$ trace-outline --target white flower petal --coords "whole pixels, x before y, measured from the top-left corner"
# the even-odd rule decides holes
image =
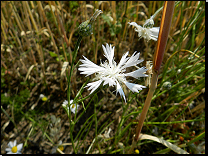
[[[85,57],[83,56],[85,60],[80,59],[80,60],[83,64],[80,65],[78,69],[79,71],[83,71],[79,74],[88,74],[85,76],[88,76],[102,70],[104,70],[104,68],[97,65],[92,62]]]
[[[21,151],[23,147],[23,143],[22,143],[18,145],[17,146],[17,151]]]
[[[149,29],[151,33],[150,32],[151,39],[156,40],[157,41],[159,33],[159,31],[160,27],[154,27]]]
[[[58,147],[59,146],[54,146],[52,149],[52,153],[51,151],[52,154],[56,153],[56,151]]]
[[[12,152],[11,151],[12,146],[11,148],[8,148],[4,149],[8,152]]]
[[[66,107],[68,104],[68,102],[69,101],[65,100],[62,105],[62,106]]]
[[[139,93],[138,89],[139,90],[143,90],[141,89],[146,88],[146,86],[144,86],[132,83],[126,82],[125,81],[125,85],[133,92],[135,92]]]
[[[41,98],[46,97],[42,94],[41,93],[39,97]]]
[[[62,145],[62,140],[60,140],[58,144],[58,145]],[[70,100],[70,104],[71,102],[72,101],[74,100]]]
[[[103,80],[99,80],[91,83],[88,83],[86,87],[90,87],[89,86],[91,87],[87,89],[92,91],[89,93],[91,94],[92,93],[99,87]]]
[[[127,57],[126,59],[126,55],[127,56],[129,52],[126,52],[122,57],[117,67],[118,68],[119,68],[124,65],[129,58]]]
[[[110,127],[109,130],[103,134],[105,138],[110,138],[110,135],[109,135],[112,129]]]
[[[75,115],[76,109],[76,107],[78,111],[79,105],[78,104],[74,104],[70,106],[71,113],[72,111]],[[73,105],[74,105],[74,106],[73,107]]]
[[[135,71],[128,73],[123,74],[126,76],[130,76],[135,78],[142,77],[147,77],[149,76],[143,73],[145,72],[149,69],[147,69],[143,67],[141,68],[140,68]]]
[[[118,81],[116,81],[117,85],[117,93],[118,91],[121,97],[123,96],[123,97],[125,101],[126,104],[126,100],[125,95]]]
[[[11,140],[8,144],[8,145],[11,149],[14,145],[12,141]]]
[[[140,63],[144,61],[141,59],[140,61],[139,58],[140,53],[138,53],[135,55],[136,52],[134,52],[134,53],[125,64],[122,68],[121,66],[121,70],[125,68],[132,67],[130,66],[135,66]]]
[[[150,31],[154,34],[152,35],[158,36],[160,28],[161,27],[152,27],[154,28],[150,28]]]
[[[108,59],[110,67],[111,66],[112,66],[114,54],[114,49],[115,47],[112,48],[111,44],[109,48],[109,46],[106,42],[106,49],[104,45],[102,45],[103,50],[104,52],[104,56]]]
[[[104,81],[103,86],[106,86],[104,85],[109,84],[109,86],[113,86],[116,85],[115,80],[111,79],[113,78],[104,77],[103,79]]]
[[[13,146],[16,146],[16,140],[14,140]]]
[[[135,22],[128,22],[128,24],[134,26],[138,29],[142,29],[142,27]]]

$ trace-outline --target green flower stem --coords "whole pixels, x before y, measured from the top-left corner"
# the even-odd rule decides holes
[[[68,106],[70,110],[70,96],[71,88],[70,86],[71,78],[73,70],[73,66],[76,58],[80,43],[81,43],[82,37],[80,34],[76,44],[75,49],[73,53],[73,55],[71,67],[69,76],[67,76],[68,84],[68,88],[67,92],[68,91],[67,95],[69,96],[67,96],[68,102]],[[74,124],[72,124],[71,119],[71,112],[69,109],[69,115],[70,131],[70,136],[72,144],[72,146],[74,150],[75,154],[76,152],[73,138],[73,134],[72,133],[74,128]]]
[[[70,73],[68,79],[68,103],[70,103],[70,86],[71,78],[73,70],[74,63],[76,58],[80,43],[81,43],[82,38],[83,37],[79,35],[79,37],[76,44],[75,49],[73,53],[72,63],[71,66]]]
[[[68,88],[67,92],[68,106],[70,110],[70,94],[71,90],[70,85],[72,73],[74,69],[74,67],[73,69],[74,64],[77,54],[79,47],[80,44],[83,36],[88,36],[92,34],[92,24],[96,19],[99,14],[103,12],[102,11],[97,9],[93,15],[90,19],[91,20],[88,20],[84,22],[79,25],[78,30],[79,36],[76,44],[75,49],[73,53],[71,67],[70,71],[69,76],[67,74]],[[72,143],[73,148],[75,153],[77,153],[76,149],[75,149],[73,137],[72,133],[74,128],[75,122],[71,122],[71,111],[69,111],[69,115],[70,131],[70,136]],[[75,121],[76,119],[76,114],[74,120]],[[70,60],[69,58],[68,60]]]

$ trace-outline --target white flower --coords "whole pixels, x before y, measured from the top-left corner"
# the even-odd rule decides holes
[[[75,115],[75,110],[77,112],[79,105],[77,104],[73,104],[72,103],[74,101],[72,100],[71,99],[69,103],[73,105],[71,105],[70,106],[71,113],[72,111]],[[68,106],[68,102],[69,101],[65,100],[62,105],[62,106],[67,108],[69,110]],[[76,109],[77,107],[77,111]]]
[[[177,72],[177,74],[181,73],[181,69],[178,69]]]
[[[21,154],[21,151],[23,147],[23,143],[20,144],[16,146],[16,141],[15,139],[13,143],[11,140],[8,144],[9,148],[6,148],[7,154]]]
[[[110,128],[107,130],[105,130],[104,134],[99,134],[98,137],[100,139],[109,139],[110,137],[110,132],[113,130]]]
[[[148,27],[144,27],[145,25],[149,24],[153,24],[155,22],[152,20],[151,20],[146,23],[145,21],[145,24],[143,27],[141,26],[134,22],[128,22],[128,24],[136,27],[135,30],[137,33],[138,31],[138,36],[142,38],[142,37],[148,41],[151,39],[155,41],[157,41],[160,27],[151,27],[153,28]]]
[[[104,56],[108,59],[105,62],[100,64],[100,66],[97,65],[92,62],[85,57],[83,55],[84,59],[85,60],[80,60],[83,64],[80,65],[78,69],[81,73],[82,74],[86,74],[86,76],[96,73],[96,75],[95,79],[99,81],[88,83],[86,87],[89,87],[88,90],[91,90],[90,94],[93,92],[103,83],[103,86],[107,84],[109,84],[109,86],[116,86],[116,89],[119,93],[124,99],[126,103],[126,101],[125,96],[120,84],[121,82],[125,84],[131,91],[139,93],[138,92],[143,89],[141,88],[147,88],[144,86],[128,82],[126,79],[127,75],[136,78],[149,76],[143,73],[147,71],[148,70],[144,67],[140,68],[135,71],[128,73],[124,73],[128,67],[135,66],[140,63],[144,61],[143,60],[139,60],[139,57],[140,53],[136,53],[135,51],[134,53],[131,57],[127,57],[128,53],[128,52],[123,55],[118,65],[116,63],[113,58],[114,58],[114,49],[115,47],[110,46],[106,43],[106,48],[103,44],[102,47],[104,52]]]
[[[108,131],[104,131],[106,132],[103,134],[105,138],[110,138],[110,136],[109,135],[112,129],[110,127]]]
[[[45,95],[41,94],[39,95],[41,96],[39,96],[42,101],[47,101],[48,99]]]
[[[59,148],[62,152],[64,149],[64,145],[63,147],[61,139],[56,147],[55,145],[52,149],[52,154],[57,153],[58,153],[57,149]]]

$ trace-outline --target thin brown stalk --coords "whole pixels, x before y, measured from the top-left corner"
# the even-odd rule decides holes
[[[14,4],[13,3],[15,2],[13,2],[9,3],[9,4],[12,9],[12,11],[14,15],[15,19],[20,30],[23,31],[24,30],[24,26],[21,21],[22,21],[18,14],[16,14],[16,10],[17,10]]]
[[[59,14],[57,10],[58,7],[57,6],[54,2],[53,5],[55,6],[56,10],[55,9],[56,15],[56,17],[59,25],[61,29],[62,34],[61,35],[63,34],[64,35],[64,39],[67,45],[68,48],[69,46],[69,45],[67,37],[65,32],[66,32],[64,28],[63,24],[59,16]],[[50,3],[49,2],[49,4],[50,4]],[[70,55],[70,57],[71,57],[71,56]]]
[[[69,45],[72,44],[72,37],[75,31],[76,23],[78,19],[78,16],[74,16],[76,17],[73,19],[74,22],[70,29],[71,30],[71,34],[70,32],[68,43],[69,41]],[[78,15],[78,14],[77,13],[77,15]]]
[[[45,71],[44,62],[43,53],[40,45],[34,41],[35,46],[38,52],[40,58],[40,62],[42,69],[44,78],[45,76]],[[29,14],[31,20],[34,28],[35,28],[37,34],[38,32],[39,34],[39,30],[37,25],[34,19],[28,3],[29,2],[23,2],[25,5]],[[33,52],[31,52],[31,53],[33,57]],[[29,31],[34,32],[32,30]],[[28,27],[29,29],[31,28],[29,27]],[[33,33],[32,33],[33,35],[35,34]],[[36,63],[35,61],[34,63]],[[34,60],[34,57],[33,58]]]
[[[123,4],[125,4],[125,7],[124,5],[125,9],[124,13],[122,17],[126,15],[127,17],[128,15],[128,11],[129,1],[127,1]],[[125,39],[126,37],[126,32],[127,28],[126,30],[128,21],[126,21],[125,24],[125,26],[123,30],[122,41],[127,40]]]
[[[38,28],[36,23],[33,17],[32,13],[28,4],[28,2],[24,2],[28,11],[30,18],[35,29],[38,34]]]
[[[1,30],[2,30],[5,42],[7,41],[7,36],[5,31],[6,29],[5,30],[5,25],[3,21],[1,25]]]
[[[116,1],[111,1],[111,5],[112,7],[111,6],[112,10],[113,24],[117,23],[116,22]]]
[[[31,31],[32,29],[30,21],[28,12],[27,11],[26,3],[25,2],[21,3],[23,4],[23,8],[25,17],[27,22],[28,29]]]
[[[102,29],[101,32],[101,37],[103,40],[104,36],[104,29]],[[103,7],[104,3],[102,1],[101,5],[101,9],[103,12]]]
[[[32,31],[32,27],[30,21],[30,19],[29,19],[30,13],[29,14],[29,16],[28,16],[28,12],[29,12],[30,12],[29,5],[25,2],[23,2],[23,10],[25,11],[26,21],[27,19],[27,24],[29,31],[33,32]],[[31,55],[33,59],[33,63],[36,64],[37,62],[36,63],[36,58],[35,58],[33,50],[31,48]],[[26,46],[28,49],[32,46],[31,45],[28,39],[25,37],[26,45]],[[32,14],[31,15],[32,17]],[[23,43],[24,45],[24,42]]]
[[[146,117],[147,112],[151,103],[152,98],[157,85],[158,75],[159,71],[163,58],[167,41],[173,14],[174,8],[174,1],[165,1],[162,18],[160,28],[157,47],[156,52],[154,56],[153,69],[153,75],[152,77],[150,89],[149,89],[147,97],[141,114],[139,120],[136,130],[136,135],[134,138],[133,145],[139,140],[139,136],[142,129],[143,124]],[[129,151],[132,151],[134,147],[132,146],[131,150]]]
[[[55,13],[58,23],[61,29],[60,35],[62,36],[62,34],[63,34],[65,42],[66,42],[68,49],[70,45],[69,46],[69,41],[68,40],[65,32],[66,32],[64,28],[63,23],[61,20],[60,15],[59,17],[59,12],[57,10],[58,6],[54,3],[56,2],[52,2],[52,3],[55,7],[56,8]],[[70,57],[70,64],[72,61],[72,53],[71,52],[69,53]],[[65,54],[65,50],[63,46],[64,52]],[[51,8],[51,3],[49,3],[50,5]],[[66,54],[65,55],[66,57]],[[67,59],[66,60],[67,62]]]
[[[8,69],[4,62],[5,59],[4,58],[2,52],[1,53],[1,65],[3,65],[6,70]]]
[[[153,2],[152,14],[154,14],[156,7],[156,1]]]
[[[100,39],[100,30],[99,32],[100,24],[100,19],[98,16],[97,23],[97,29],[98,27],[97,36],[97,41],[95,51],[95,63],[97,63],[97,57],[98,51],[98,47]],[[98,2],[97,1],[96,5],[97,3],[96,8],[99,8]]]
[[[58,49],[56,45],[56,42],[55,41],[52,33],[47,20],[44,10],[40,1],[37,1],[38,7],[40,10],[41,13],[42,11],[43,20],[44,18],[44,23],[45,23],[50,35],[51,39],[53,43],[54,48],[57,54],[59,54]]]
[[[15,35],[16,44],[19,45],[18,48],[19,46],[22,52],[23,50],[23,48],[17,33],[17,30],[16,32],[12,26],[11,29],[12,30],[14,35]],[[15,60],[15,59],[12,55],[12,59]],[[17,43],[18,43],[19,44],[17,44]],[[10,52],[10,54],[11,54],[11,53]]]

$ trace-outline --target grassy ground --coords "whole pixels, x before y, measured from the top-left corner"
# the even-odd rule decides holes
[[[80,73],[77,69],[80,64],[79,60],[84,56],[96,64],[100,64],[100,60],[104,61],[102,45],[107,43],[115,46],[115,60],[117,64],[125,52],[129,51],[129,57],[136,51],[140,52],[140,57],[145,60],[140,66],[146,66],[146,61],[152,61],[156,48],[157,42],[152,40],[147,42],[143,38],[139,40],[138,34],[133,28],[128,26],[128,22],[135,22],[140,25],[163,6],[164,2],[148,1],[142,2],[132,1],[93,1],[87,2],[83,1],[47,2],[1,2],[1,132],[1,153],[6,154],[5,150],[9,141],[17,140],[17,144],[24,143],[21,153],[26,154],[51,153],[54,146],[61,140],[65,144],[63,153],[127,153],[131,146],[137,123],[148,92],[148,87],[139,93],[134,93],[124,87],[127,103],[124,102],[120,96],[115,94],[115,88],[105,87],[91,97],[84,99],[90,92],[83,85],[86,81],[91,82],[94,75],[89,79]],[[143,134],[147,134],[167,141],[190,153],[205,153],[205,32],[205,1],[184,1],[176,4],[162,66],[159,73],[158,82],[142,131]],[[94,24],[93,34],[82,39],[75,61],[75,67],[71,77],[70,90],[70,99],[77,97],[77,101],[80,106],[76,115],[71,114],[71,118],[74,124],[70,123],[67,115],[62,106],[63,101],[67,99],[67,75],[72,65],[72,57],[78,37],[78,26],[92,16],[96,8],[104,11],[97,18]],[[174,151],[151,138],[138,141],[134,149],[143,154],[163,153],[174,154]],[[132,82],[148,86],[148,78],[133,79]],[[154,18],[155,28],[160,26],[162,11]],[[102,136],[110,127],[112,130],[107,138]],[[44,94],[48,99],[44,101],[39,98],[40,94]],[[63,68],[63,62],[69,62],[68,68]]]

